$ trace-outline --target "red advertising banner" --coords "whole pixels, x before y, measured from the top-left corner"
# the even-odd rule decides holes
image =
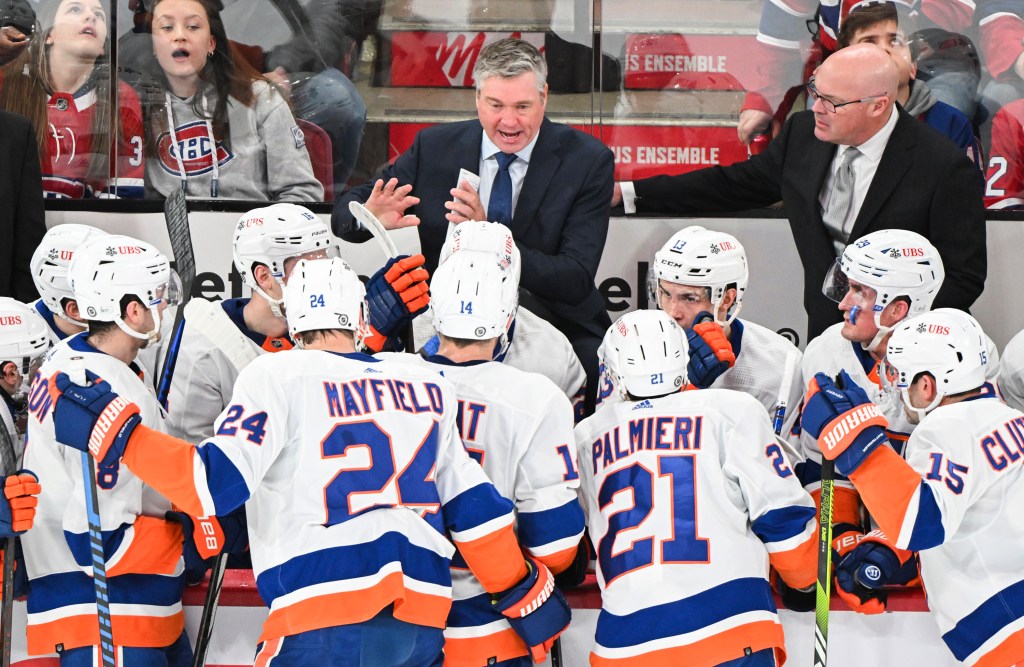
[[[745,90],[744,82],[750,81],[756,63],[751,56],[751,47],[756,39],[754,35],[711,35],[648,34],[629,36],[626,42],[625,87],[629,89]]]
[[[631,180],[661,174],[679,174],[710,166],[730,164],[747,159],[746,147],[738,140],[735,127],[604,125],[600,138],[615,152],[615,180]],[[419,130],[430,126],[422,123],[391,123],[389,129],[389,160],[393,160],[410,146]],[[575,126],[582,131],[589,131],[589,127]]]
[[[520,38],[536,46],[543,52],[544,33],[496,32],[431,32],[409,31],[391,33],[392,58],[391,69],[391,85],[397,87],[407,86],[428,87],[470,87],[474,85],[472,72],[481,49],[488,44],[510,36]]]

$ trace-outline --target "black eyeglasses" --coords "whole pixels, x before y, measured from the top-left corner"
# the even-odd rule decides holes
[[[838,109],[849,105],[866,102],[887,95],[887,93],[883,93],[866,97],[861,99],[845,102],[836,102],[821,95],[815,86],[814,79],[812,79],[807,83],[806,87],[812,106],[815,101],[820,100],[827,111],[832,113],[836,113]]]

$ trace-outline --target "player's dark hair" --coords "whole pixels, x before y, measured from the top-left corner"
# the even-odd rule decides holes
[[[851,45],[853,39],[857,32],[887,21],[892,21],[899,25],[899,18],[894,2],[873,2],[858,7],[851,11],[843,21],[837,39],[837,48],[841,49]]]
[[[479,344],[486,341],[475,339],[458,338],[449,336],[442,334],[438,336],[442,336],[446,342],[449,342],[458,349],[464,349],[471,346]]]
[[[960,399],[968,397],[979,393],[983,388],[979,386],[971,389],[956,393],[946,394],[945,397],[949,398]],[[922,371],[915,375],[911,383],[912,384],[916,383],[920,378],[926,375],[930,376],[934,381],[935,379],[933,374],[927,371]]]
[[[301,332],[296,333],[296,339],[304,345],[309,345],[322,340],[327,340],[330,335],[341,334],[350,338],[354,341],[354,333],[350,331],[341,329],[319,329]]]

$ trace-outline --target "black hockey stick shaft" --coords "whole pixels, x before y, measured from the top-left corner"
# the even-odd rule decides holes
[[[830,602],[832,522],[833,517],[834,463],[821,455],[821,476],[819,522],[818,564],[815,605],[815,630],[814,667],[827,667],[829,606]],[[836,386],[840,389],[844,388],[841,376],[836,376]]]
[[[0,628],[2,628],[2,648],[0,648],[0,664],[4,667],[10,667],[11,661],[11,654],[14,593],[14,578],[17,542],[17,537],[9,537],[4,542],[2,577],[3,575],[2,593],[0,593]],[[0,488],[7,476],[15,472],[18,468],[17,457],[13,440],[5,425],[0,421],[0,445],[3,449],[3,454],[0,459],[6,463],[0,477]]]
[[[194,652],[193,667],[205,667],[206,659],[208,653],[221,592],[227,565],[227,553],[221,553],[216,558],[211,572],[199,627],[197,633]]]
[[[191,297],[196,268],[195,258],[190,231],[186,197],[180,189],[175,188],[167,198],[164,207],[165,222],[177,272],[182,284],[182,301],[177,308],[170,339],[166,344],[164,359],[156,375],[159,380],[157,391],[157,399],[166,410],[170,382],[177,359],[185,305]]]

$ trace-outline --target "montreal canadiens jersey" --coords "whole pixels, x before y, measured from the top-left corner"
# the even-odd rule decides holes
[[[181,329],[168,339],[172,354],[177,358],[163,374],[158,385],[158,395],[167,392],[167,433],[196,444],[212,435],[215,420],[227,405],[239,372],[225,354],[184,318]],[[238,335],[231,335],[228,344],[246,345],[256,355],[293,348],[292,342],[286,337],[268,337],[253,331],[244,324],[243,310],[249,298],[224,300],[221,304],[225,326],[233,327]]]
[[[110,164],[109,180],[97,181],[90,176],[91,164],[97,152],[110,152],[108,147],[93,145],[92,125],[98,104],[108,104],[106,100],[98,101],[95,87],[89,86],[74,94],[59,92],[51,94],[47,106],[47,160],[42,163],[44,196],[51,198],[71,198],[106,197],[139,198],[144,194],[143,175],[144,171],[143,130],[141,107],[138,96],[128,84],[119,81],[118,96],[121,135],[117,139],[117,159]]]
[[[815,581],[815,506],[785,461],[764,408],[749,395],[728,390],[710,389],[677,393],[656,399],[608,404],[575,427],[582,490],[590,535],[598,555],[597,575],[603,598],[590,665],[717,664],[742,657],[746,653],[774,647],[781,658],[784,640],[768,580],[769,562],[791,586],[804,588]]]
[[[444,377],[454,386],[458,400],[458,423],[463,442],[471,457],[477,460],[502,496],[513,501],[517,514],[517,535],[522,546],[557,574],[571,563],[584,529],[584,516],[577,497],[579,482],[573,433],[573,413],[569,401],[548,378],[494,361],[455,363],[442,356],[423,357],[409,354],[389,354],[377,356],[420,365]],[[452,567],[453,607],[446,630],[445,665],[479,667],[492,658],[501,661],[528,654],[527,647],[490,603],[490,596],[458,557]]]
[[[197,448],[183,447],[181,467],[161,466],[148,478],[159,486],[164,482],[184,491],[179,505],[197,514],[226,514],[245,503],[254,573],[259,592],[270,609],[260,642],[311,630],[367,621],[392,602],[399,620],[442,628],[449,613],[452,583],[449,565],[455,549],[445,536],[450,535],[483,581],[502,581],[501,591],[515,583],[523,567],[514,544],[512,504],[500,496],[462,445],[455,425],[458,405],[453,388],[434,371],[357,354],[340,354],[310,350],[292,350],[256,358],[241,371],[227,410],[218,418],[214,435]]]
[[[936,408],[926,416],[908,440],[906,459],[917,475],[876,468],[872,476],[851,475],[876,518],[888,514],[888,532],[899,547],[919,551],[922,577],[941,636],[957,660],[969,665],[1017,665],[1024,657],[1024,517],[1019,510],[1024,504],[1024,414],[987,395]],[[873,497],[882,507],[871,507]],[[903,465],[897,459],[887,463]],[[897,495],[903,500],[891,502]]]
[[[585,391],[586,374],[566,336],[544,319],[525,308],[520,307],[509,333],[511,341],[505,354],[496,360],[523,371],[540,374],[550,379],[572,402],[577,420],[582,418],[583,402]],[[422,316],[414,319],[415,347],[429,355],[436,354],[439,343],[430,317]]]
[[[1024,207],[1024,100],[1015,100],[1000,109],[993,118],[991,136],[991,146],[986,177],[985,206],[991,209],[1014,208]]]
[[[132,368],[90,346],[82,333],[51,349],[32,386],[29,403],[29,437],[23,465],[37,474],[43,486],[33,528],[21,537],[30,581],[27,623],[28,652],[32,655],[53,653],[60,644],[65,649],[98,644],[98,630],[89,546],[81,452],[55,442],[50,376],[69,367],[70,357],[84,356],[86,368],[108,382],[117,393],[138,405],[143,423],[160,430],[162,417],[154,396]],[[114,640],[117,645],[159,647],[171,645],[183,631],[184,617],[180,599],[184,585],[180,525],[163,520],[170,505],[123,465],[110,469],[97,466],[99,504],[107,556],[107,569]]]

